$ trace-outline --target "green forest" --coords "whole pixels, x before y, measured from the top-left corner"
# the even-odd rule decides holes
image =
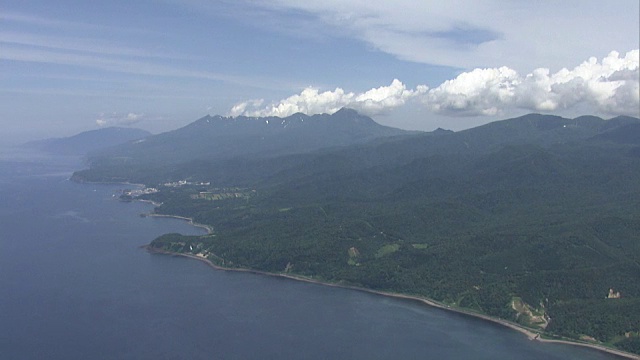
[[[531,115],[460,132],[439,132],[391,137],[369,143],[302,154],[187,161],[167,167],[157,164],[96,166],[73,175],[76,181],[90,181],[124,179],[159,187],[160,192],[141,196],[162,204],[154,212],[189,217],[214,229],[213,233],[203,236],[164,235],[153,241],[149,246],[173,252],[199,254],[221,266],[299,275],[327,282],[426,297],[449,305],[517,322],[549,336],[601,343],[640,355],[640,157],[640,120],[629,117],[605,121],[597,118],[568,119]],[[251,196],[217,199],[197,195],[211,192],[204,184],[165,188],[160,183],[182,179],[211,182],[210,187],[238,187]]]

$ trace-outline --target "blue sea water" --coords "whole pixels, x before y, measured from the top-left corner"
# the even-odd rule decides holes
[[[112,196],[122,185],[77,184],[68,180],[72,171],[82,167],[81,158],[55,157],[6,151],[0,153],[0,359],[497,359],[617,359],[612,355],[590,349],[558,344],[546,344],[528,340],[524,335],[496,324],[407,301],[352,290],[330,287],[261,275],[213,270],[203,263],[180,257],[150,254],[139,247],[164,233],[200,234],[203,230],[176,219],[139,217],[152,209],[148,204],[119,202]]]

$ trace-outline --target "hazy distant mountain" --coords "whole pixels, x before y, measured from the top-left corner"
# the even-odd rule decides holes
[[[411,132],[379,125],[370,118],[359,114],[355,110],[343,109],[331,115],[326,114],[309,116],[299,113],[285,118],[273,117],[255,118],[242,116],[238,117],[206,116],[182,128],[146,138],[144,141],[126,144],[100,154],[93,160],[112,162],[114,158],[121,159],[127,163],[162,164],[172,164],[201,159],[215,159],[251,156],[264,158],[287,154],[304,153],[323,148],[352,145],[383,137],[407,134]]]
[[[36,141],[25,144],[25,146],[57,154],[74,155],[85,155],[92,152],[136,140],[142,139],[152,134],[142,129],[115,127],[106,128],[88,131],[69,137],[48,139]]]

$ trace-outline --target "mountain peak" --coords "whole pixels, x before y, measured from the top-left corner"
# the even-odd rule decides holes
[[[336,116],[334,115],[343,116],[363,116],[355,110],[347,107],[343,107],[332,115]]]
[[[444,129],[439,127],[433,131],[432,130],[432,134],[437,135],[441,135],[450,134],[454,133],[454,131],[446,129]]]
[[[342,122],[350,122],[355,124],[364,125],[373,125],[371,126],[379,125],[372,119],[368,116],[361,114],[357,111],[353,109],[344,107],[331,115],[329,115],[331,119]]]

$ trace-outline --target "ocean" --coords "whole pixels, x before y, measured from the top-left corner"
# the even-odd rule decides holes
[[[414,301],[398,299],[357,291],[256,274],[215,270],[201,262],[181,257],[151,254],[140,248],[163,233],[201,234],[205,231],[180,220],[138,216],[152,210],[152,205],[138,202],[122,203],[113,195],[125,185],[78,184],[67,180],[72,172],[83,167],[82,158],[58,157],[13,150],[0,150],[0,359],[492,359],[618,359],[613,355],[587,348],[527,340],[525,335],[494,323],[426,306]]]

